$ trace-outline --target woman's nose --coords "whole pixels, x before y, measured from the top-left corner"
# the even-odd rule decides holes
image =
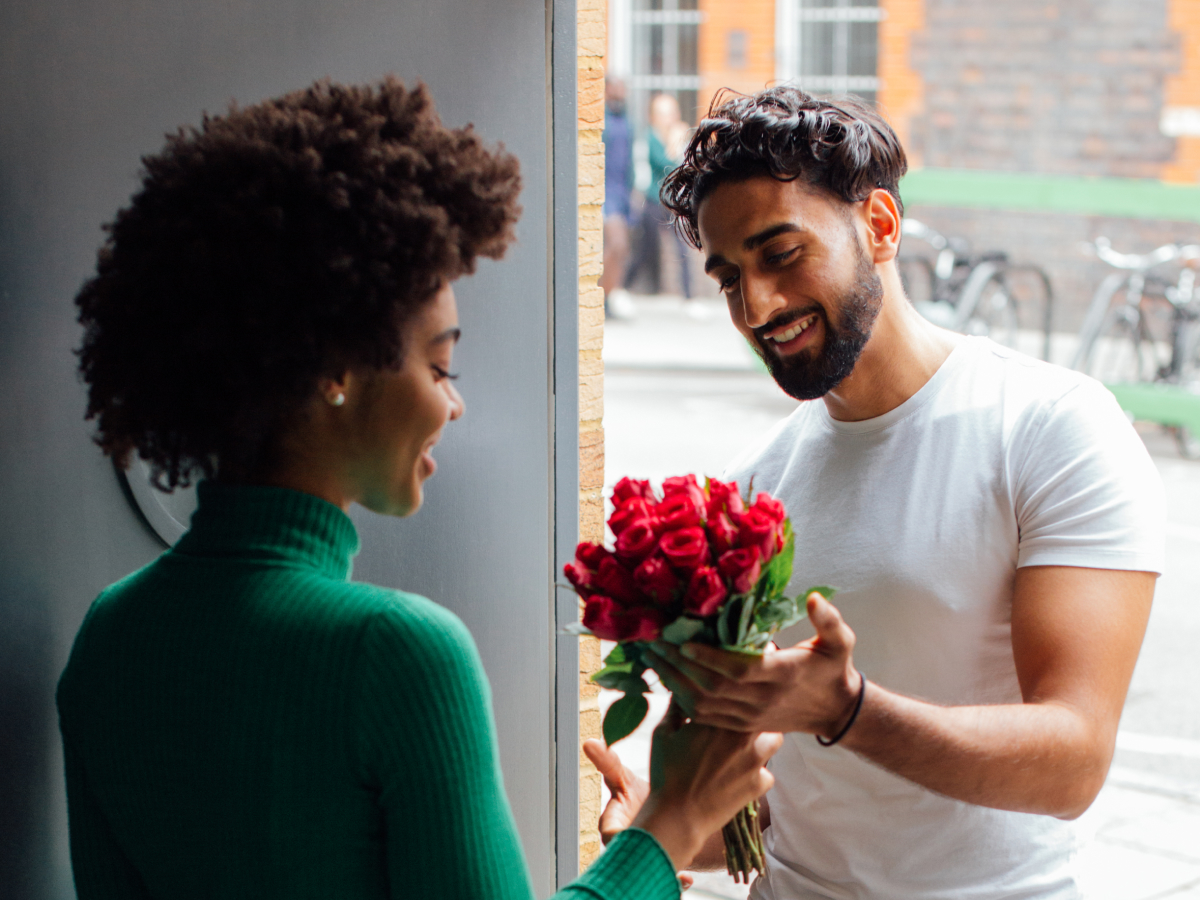
[[[447,382],[447,386],[450,400],[450,411],[449,420],[453,421],[461,417],[465,411],[465,402],[456,387],[451,383]]]

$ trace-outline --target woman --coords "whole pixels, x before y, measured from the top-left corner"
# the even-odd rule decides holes
[[[163,152],[145,159],[144,186],[113,224],[95,275],[77,297],[85,336],[79,356],[101,447],[121,463],[138,451],[168,488],[202,475],[192,529],[163,557],[101,593],[81,628],[57,694],[66,760],[73,865],[80,897],[359,897],[529,898],[529,881],[500,779],[488,688],[471,638],[457,618],[424,598],[346,580],[358,539],[345,511],[353,501],[384,514],[406,516],[419,508],[441,430],[464,412],[450,369],[458,328],[451,281],[472,270],[478,254],[499,257],[512,237],[519,181],[515,158],[483,147],[472,131],[443,128],[423,87],[410,92],[391,79],[372,89],[323,85],[217,117],[171,137]],[[712,831],[771,782],[762,764],[780,742],[685,726],[674,716],[656,736],[652,801],[564,897],[670,897],[678,894],[675,875]]]

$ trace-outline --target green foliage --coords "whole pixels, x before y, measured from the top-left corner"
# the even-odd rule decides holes
[[[610,706],[604,718],[602,727],[605,743],[610,746],[632,733],[644,719],[649,709],[648,701],[642,693],[627,693]]]
[[[675,645],[680,645],[693,639],[703,631],[705,626],[703,620],[693,618],[686,616],[680,616],[664,628],[662,632],[662,640]]]

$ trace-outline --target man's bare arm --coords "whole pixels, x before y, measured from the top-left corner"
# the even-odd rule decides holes
[[[1119,719],[1148,618],[1155,582],[1153,573],[1062,567],[1027,567],[1018,570],[1014,590],[1012,628],[1014,659],[1024,703],[1010,705],[946,707],[908,698],[868,682],[862,709],[841,745],[910,780],[944,795],[984,806],[1073,818],[1090,806],[1105,779],[1112,756]],[[814,596],[808,606],[817,634],[813,639],[755,661],[699,645],[655,646],[657,654],[648,659],[694,720],[733,729],[799,731],[833,737],[849,718],[860,683],[852,658],[854,635],[832,604]],[[938,653],[937,646],[913,647],[913,652]]]

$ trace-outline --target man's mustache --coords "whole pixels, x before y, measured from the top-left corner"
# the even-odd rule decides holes
[[[789,326],[802,319],[816,314],[824,320],[824,310],[820,307],[815,305],[808,308],[796,310],[788,310],[781,313],[762,326],[752,329],[752,332],[759,343],[765,346],[768,344],[767,334]]]

